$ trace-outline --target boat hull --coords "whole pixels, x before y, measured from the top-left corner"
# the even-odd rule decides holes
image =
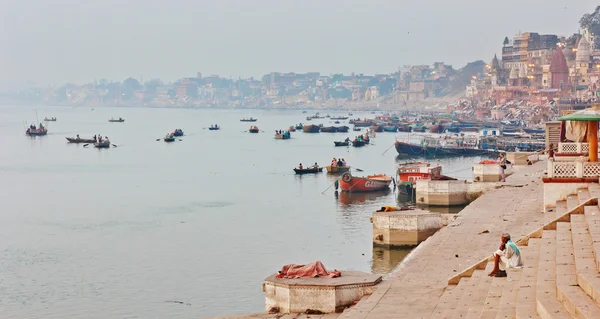
[[[321,129],[319,126],[315,125],[304,125],[303,128],[303,132],[306,133],[319,133]]]
[[[38,130],[32,131],[33,130],[28,130],[26,131],[26,135],[31,136],[42,136],[47,135],[47,131],[46,129],[42,130],[36,129]]]
[[[251,129],[250,128],[249,133],[259,133],[259,130],[257,129]]]
[[[308,174],[313,174],[317,173],[322,172],[323,168],[321,167],[317,168],[301,169],[294,168],[295,173],[299,175]]]
[[[392,181],[391,177],[382,175],[378,175],[363,177],[355,177],[348,173],[345,173],[339,181],[339,185],[341,190],[347,192],[367,192],[376,191],[388,188]]]
[[[172,134],[176,137],[179,137],[184,135],[183,131],[179,130],[177,131],[176,131]]]
[[[116,120],[111,120],[113,119],[107,121],[115,123],[121,123],[125,121],[124,119]]]
[[[110,143],[95,143],[94,146],[96,148],[108,148],[110,147]]]
[[[395,147],[399,155],[402,155],[412,157],[418,157],[422,156],[431,157],[454,156],[488,156],[497,155],[496,151],[491,150],[468,148],[457,148],[437,147],[413,144],[396,141]]]
[[[345,173],[350,171],[350,167],[342,167],[334,166],[336,167],[330,166],[326,166],[327,172],[327,173],[334,174],[338,174]]]
[[[85,143],[92,144],[96,142],[94,139],[72,138],[66,137],[67,140],[71,143]]]
[[[240,122],[255,122],[258,120],[256,119],[241,119]]]
[[[164,142],[174,142],[175,140],[175,138],[163,138]]]
[[[287,140],[291,138],[291,135],[281,134],[276,134],[275,137],[275,139]]]
[[[365,145],[366,144],[365,141],[352,141],[352,146],[357,147],[361,147]]]
[[[350,144],[350,142],[342,142],[336,141],[335,143],[334,141],[334,145],[337,147],[345,146],[349,146]]]
[[[332,127],[334,126],[330,127],[322,127],[320,130],[321,132],[326,133],[336,133],[337,131],[336,127]]]
[[[221,128],[219,127],[210,127],[207,129],[212,130],[218,130]]]

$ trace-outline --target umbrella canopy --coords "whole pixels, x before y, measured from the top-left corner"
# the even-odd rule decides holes
[[[600,121],[600,107],[598,106],[594,106],[594,107],[578,111],[558,118],[558,120],[563,121]]]

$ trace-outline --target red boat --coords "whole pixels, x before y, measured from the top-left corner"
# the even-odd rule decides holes
[[[436,167],[431,167],[430,163],[424,162],[414,162],[400,165],[397,171],[398,188],[402,191],[410,194],[417,180],[455,180],[455,178],[449,177],[441,174],[442,167],[438,164]]]
[[[342,191],[351,192],[364,192],[375,191],[383,189],[388,188],[393,179],[389,176],[383,175],[371,175],[364,177],[359,177],[353,176],[348,172],[343,174],[339,182],[340,187]]]

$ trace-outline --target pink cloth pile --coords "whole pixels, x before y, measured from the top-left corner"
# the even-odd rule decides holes
[[[333,272],[328,272],[324,265],[320,261],[316,261],[312,263],[307,265],[301,265],[291,264],[283,266],[281,270],[278,274],[276,278],[284,278],[288,279],[299,278],[311,278],[320,277],[333,278],[341,276],[341,272],[337,270],[331,271]]]

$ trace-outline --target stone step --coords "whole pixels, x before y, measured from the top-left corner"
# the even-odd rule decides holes
[[[565,200],[560,200],[562,201],[557,201],[556,203],[555,218],[558,218],[567,213],[568,209],[567,208],[567,201]]]
[[[591,198],[591,196],[589,190],[586,188],[581,188],[577,190],[577,195],[579,203],[582,203]]]
[[[578,195],[568,195],[567,198],[566,203],[567,201],[567,210],[569,211],[573,209],[579,205]]]
[[[483,277],[479,281],[472,305],[470,305],[466,318],[471,319],[479,318],[483,310],[485,301],[493,279],[486,275],[493,271],[494,263],[489,261],[486,266],[485,270],[483,270]]]
[[[455,319],[459,319],[466,318],[470,307],[476,304],[476,297],[478,292],[477,288],[482,280],[485,281],[487,274],[482,270],[475,270],[466,285],[463,285],[463,290],[464,290],[451,318]],[[465,279],[467,279],[463,278],[460,283]]]
[[[472,285],[470,281],[473,278],[467,277],[463,277],[457,285],[448,285],[445,291],[440,298],[432,314],[432,318],[442,318],[446,319],[453,318],[454,312],[461,300],[463,295],[467,289],[469,289]]]
[[[574,245],[572,239],[571,223],[563,222],[557,223],[556,270],[557,298],[574,318],[600,318],[600,308],[579,286],[577,282],[577,271],[575,261]],[[578,234],[575,238],[581,238],[580,233],[586,229],[581,229],[581,224],[575,221],[576,231]]]
[[[591,232],[588,223],[600,220],[600,213],[597,206],[585,207],[585,215],[575,215],[571,216],[572,232],[573,243],[577,274],[577,282],[580,288],[593,300],[598,304],[600,303],[600,275],[598,272],[597,263],[593,247],[593,240],[591,236]]]
[[[530,238],[528,248],[530,249],[528,254],[522,255],[524,264],[523,271],[521,276],[517,298],[516,313],[516,318],[521,319],[540,318],[536,310],[536,286],[538,269],[542,240],[541,238]]]
[[[591,197],[600,198],[600,184],[596,183],[588,183],[588,188]]]
[[[539,317],[543,319],[562,318],[572,318],[568,311],[562,305],[557,298],[556,279],[556,242],[557,230],[544,230],[542,236],[542,240],[538,265],[538,271],[536,283],[536,309]]]
[[[597,270],[600,270],[600,210],[598,206],[584,206],[584,212],[586,223],[588,227],[588,231],[591,237],[590,238],[592,242],[592,249],[594,253]]]

